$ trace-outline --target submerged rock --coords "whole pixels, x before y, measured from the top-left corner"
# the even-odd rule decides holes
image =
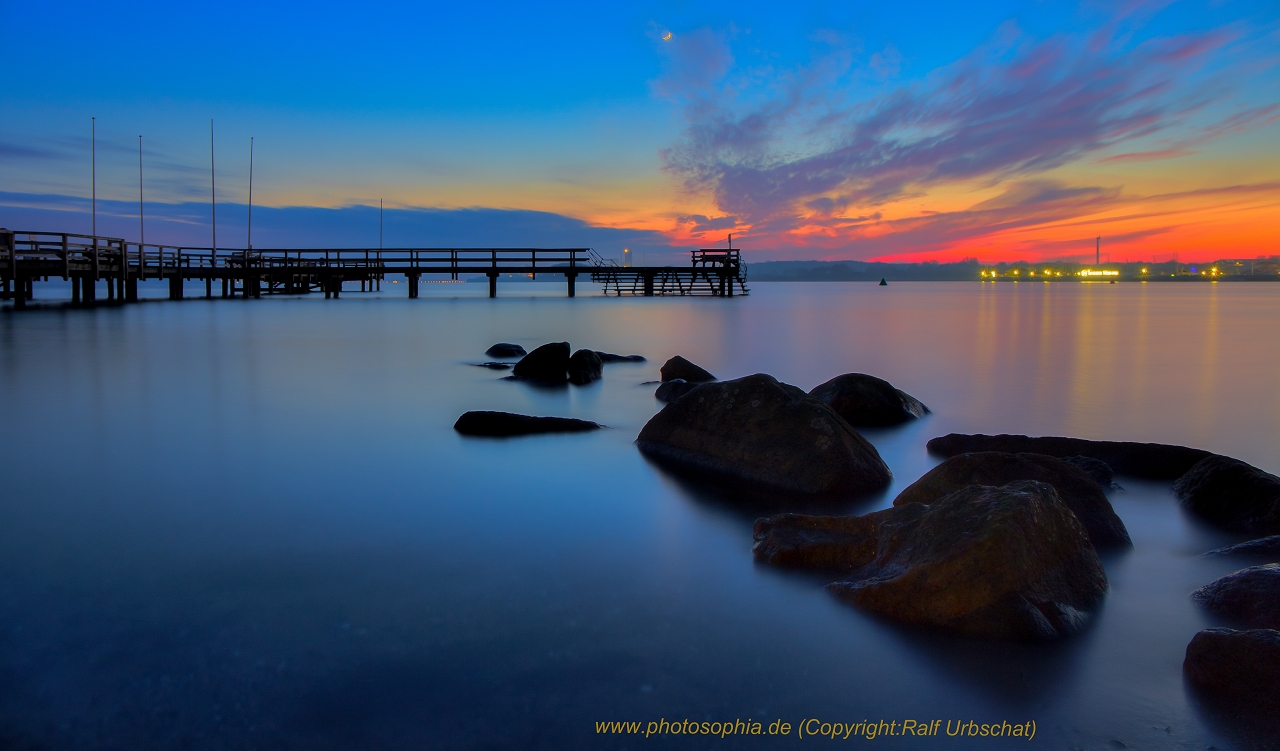
[[[577,385],[583,385],[600,379],[603,374],[602,362],[599,356],[593,350],[580,349],[570,358],[567,367],[568,380]]]
[[[563,382],[568,379],[567,372],[570,355],[570,345],[566,342],[544,344],[536,348],[515,364],[513,373],[517,376],[547,382]]]
[[[504,437],[545,433],[578,432],[597,430],[604,427],[594,422],[571,418],[531,416],[495,411],[468,411],[458,418],[454,426],[456,431],[465,435],[492,437]]]
[[[874,447],[826,405],[796,388],[763,373],[729,381],[702,384],[684,397],[667,405],[644,426],[636,442],[640,451],[654,460],[703,478],[749,490],[778,492],[814,498],[845,499],[882,488],[889,483],[892,475]]]
[[[471,363],[472,365],[493,370],[507,370],[513,367],[512,363],[496,362],[485,362],[481,363]]]
[[[1229,529],[1271,535],[1280,533],[1280,479],[1242,461],[1228,457],[1215,455],[1202,460],[1174,483],[1173,490],[1184,508],[1207,521]]]
[[[628,355],[622,355],[614,354],[598,351],[594,352],[601,360],[604,364],[623,362],[646,362],[646,358],[638,354]]]
[[[1238,630],[1226,628],[1211,628],[1198,632],[1188,645],[1183,667],[1185,678],[1204,696],[1219,706],[1226,705],[1233,715],[1237,712],[1247,715],[1265,712],[1275,721],[1275,712],[1280,712],[1280,631],[1272,629]]]
[[[1116,472],[1146,479],[1175,479],[1187,472],[1193,465],[1212,454],[1204,450],[1164,444],[1086,440],[1066,437],[1030,437],[1023,435],[1007,435],[953,434],[931,439],[927,445],[929,452],[946,457],[981,451],[997,451],[1009,453],[1036,453],[1060,458],[1078,456],[1085,456],[1105,462]]]
[[[670,381],[661,382],[655,392],[655,398],[666,403],[674,402],[685,394],[700,386],[695,383],[690,383],[682,379],[675,379]]]
[[[491,357],[522,357],[527,354],[524,348],[520,345],[509,343],[498,343],[491,346],[485,353],[487,355]]]
[[[963,488],[972,485],[1002,486],[1015,481],[1033,480],[1054,486],[1062,500],[1080,521],[1095,548],[1101,550],[1133,547],[1127,529],[1094,479],[1078,467],[1056,458],[1037,454],[1011,454],[999,452],[977,452],[953,456],[931,470],[901,492],[893,502],[894,507],[915,503],[930,504]]]
[[[666,361],[660,369],[661,381],[668,381],[679,379],[694,383],[701,383],[714,381],[717,379],[711,373],[689,361],[681,356],[677,355]]]
[[[787,514],[756,522],[754,553],[757,560],[778,565],[853,569],[847,579],[827,585],[830,592],[863,610],[903,623],[978,637],[1008,639],[1052,639],[1082,630],[1107,593],[1106,574],[1079,521],[1049,484],[1025,480],[1000,487],[970,486],[927,505],[908,504],[854,518],[810,517]]]
[[[1203,554],[1210,557],[1225,556],[1232,556],[1262,558],[1270,557],[1273,561],[1280,562],[1280,535],[1276,535],[1249,541],[1213,550]]]
[[[861,373],[852,373],[838,376],[810,390],[810,395],[830,405],[835,412],[855,427],[870,427],[895,425],[922,417],[931,412],[922,402],[879,378]]]
[[[1244,569],[1214,581],[1193,593],[1192,598],[1201,606],[1216,615],[1250,628],[1280,629],[1280,564],[1273,563]]]

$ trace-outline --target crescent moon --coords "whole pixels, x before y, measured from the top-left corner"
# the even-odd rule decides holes
[[[661,37],[663,41],[669,41],[671,40],[673,35],[670,31],[668,31]]]

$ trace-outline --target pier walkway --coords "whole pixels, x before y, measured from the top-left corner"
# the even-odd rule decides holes
[[[583,273],[604,286],[606,294],[734,296],[748,293],[740,250],[694,250],[690,267],[622,267],[586,248],[211,249],[134,243],[120,238],[59,233],[0,230],[0,299],[11,299],[15,308],[23,308],[32,297],[35,283],[55,278],[70,280],[72,305],[95,304],[100,281],[105,281],[107,301],[132,301],[138,299],[138,282],[150,280],[168,281],[170,299],[182,299],[187,281],[204,281],[206,297],[214,297],[216,285],[221,297],[259,298],[264,294],[298,295],[323,292],[326,298],[341,296],[344,284],[360,282],[362,290],[379,288],[388,275],[404,275],[409,298],[417,298],[422,275],[444,275],[456,280],[461,275],[487,275],[490,297],[496,297],[498,279],[504,274],[564,276],[569,297],[576,296],[576,278]]]

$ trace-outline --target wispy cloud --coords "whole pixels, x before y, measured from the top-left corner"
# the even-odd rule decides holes
[[[1177,157],[1212,139],[1280,120],[1280,104],[1267,104],[1234,114],[1212,125],[1192,126],[1224,92],[1194,83],[1197,72],[1234,37],[1220,30],[1131,44],[1107,29],[1086,38],[1029,39],[1013,24],[1005,24],[988,44],[915,83],[873,86],[897,69],[896,52],[889,50],[858,66],[851,46],[834,46],[807,65],[785,70],[736,68],[727,38],[705,32],[670,62],[672,70],[654,89],[681,105],[686,125],[680,140],[662,153],[664,169],[690,193],[710,198],[722,215],[764,246],[845,246],[854,239],[879,238],[877,245],[936,244],[1076,217],[1119,199],[1119,188],[1072,187],[1042,179],[1049,171],[1089,157],[1119,162]],[[1006,187],[999,197],[966,209],[888,221],[881,216],[895,203],[947,186]],[[1147,144],[1164,137],[1157,147],[1103,156],[1130,143]],[[704,217],[680,227],[692,234],[717,226]],[[697,63],[683,70],[685,58]]]

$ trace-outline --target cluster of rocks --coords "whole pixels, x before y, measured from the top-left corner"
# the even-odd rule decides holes
[[[565,384],[583,385],[602,379],[604,363],[629,362],[645,362],[645,357],[638,355],[620,355],[584,349],[572,353],[568,342],[542,344],[529,353],[519,344],[501,343],[492,345],[484,354],[496,358],[521,358],[516,362],[484,362],[476,365],[493,369],[513,369],[513,377],[545,384]],[[455,422],[454,429],[465,435],[492,437],[503,437],[546,433],[579,432],[594,430],[604,427],[594,422],[568,418],[531,416],[497,411],[468,411]]]

